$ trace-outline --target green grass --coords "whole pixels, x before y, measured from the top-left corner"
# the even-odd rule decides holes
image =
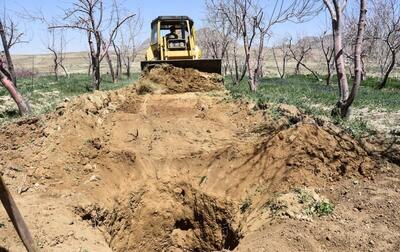
[[[231,81],[227,80],[227,87],[232,93],[234,97],[248,97],[255,99],[259,102],[284,103],[297,106],[308,112],[327,114],[328,111],[327,108],[333,108],[338,99],[338,88],[334,81],[329,87],[323,82],[318,82],[310,76],[289,76],[285,79],[275,78],[263,78],[256,93],[250,91],[245,80],[239,85],[233,85]],[[362,108],[366,107],[373,108],[383,108],[389,111],[396,111],[400,110],[400,101],[399,97],[400,91],[400,83],[392,81],[393,85],[389,85],[386,89],[380,90],[368,85],[374,80],[366,80],[359,89],[359,93],[353,105],[357,108]],[[315,108],[315,104],[324,106],[327,109]],[[367,85],[364,83],[370,83]]]
[[[32,106],[35,114],[42,114],[52,110],[60,102],[66,98],[86,93],[92,92],[91,85],[91,77],[86,74],[73,74],[68,78],[62,75],[57,82],[53,76],[41,76],[33,79],[29,78],[20,78],[18,81],[18,88],[23,95],[28,99]],[[109,75],[103,75],[100,90],[114,90],[133,83],[138,79],[138,74],[133,74],[131,79],[124,78],[113,84]],[[12,106],[5,111],[0,111],[0,121],[2,121],[18,117],[18,112],[16,106]],[[0,87],[0,97],[9,95],[6,89]]]
[[[273,216],[280,215],[284,214],[285,215],[292,213],[292,215],[294,210],[295,215],[302,214],[309,216],[327,216],[333,213],[335,208],[334,204],[329,201],[329,200],[321,198],[319,196],[304,188],[297,188],[287,194],[290,196],[293,195],[298,202],[294,202],[289,199],[291,198],[283,194],[276,194],[269,200],[264,204],[263,209],[269,210]],[[296,204],[301,204],[299,205],[296,208]]]
[[[246,79],[239,85],[235,85],[228,79],[225,84],[230,91],[234,98],[246,98],[255,100],[259,104],[263,104],[267,103],[280,104],[282,103],[296,106],[301,109],[306,113],[316,116],[324,116],[331,117],[331,111],[334,107],[338,99],[339,91],[335,79],[332,80],[332,84],[328,86],[323,82],[316,81],[312,76],[303,75],[301,76],[289,76],[285,79],[275,78],[266,78],[262,79],[257,91],[252,93],[248,87]],[[376,83],[379,79],[373,78],[365,80],[359,89],[359,93],[353,105],[354,108],[367,108],[371,110],[382,109],[389,112],[396,111],[400,111],[400,80],[391,79],[388,84],[387,88],[380,90],[376,88]],[[354,133],[366,131],[366,123],[358,119],[343,121],[336,118],[337,123],[351,129]]]
[[[307,215],[311,215],[326,216],[332,214],[334,210],[334,205],[330,202],[327,200],[316,200],[308,191],[298,188],[297,188],[293,190],[297,197],[300,204],[303,204],[307,207],[303,210]]]
[[[377,88],[377,87],[380,82],[380,78],[376,77],[369,77],[363,81],[363,85],[366,86],[373,88]],[[387,87],[386,85],[385,89],[395,88],[393,89],[400,89],[400,79],[389,78],[388,80]]]
[[[64,76],[60,77],[58,82],[56,82],[54,76],[41,76],[33,79],[29,78],[23,78],[18,80],[18,87],[20,91],[24,94],[28,94],[34,91],[39,92],[47,92],[58,91],[65,97],[73,96],[89,92],[91,91],[91,77],[86,74],[73,74],[68,78]],[[108,75],[103,75],[100,90],[110,90],[119,88],[124,86],[130,84],[138,78],[138,74],[133,74],[131,79],[124,78],[116,83],[113,83]],[[5,95],[7,91],[3,89],[0,89],[0,95]]]
[[[319,216],[327,216],[333,213],[334,209],[334,205],[328,201],[319,201],[321,202],[317,202],[312,206],[313,210],[310,211],[312,211]]]

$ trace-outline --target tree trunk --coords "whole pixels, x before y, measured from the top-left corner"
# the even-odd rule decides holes
[[[366,0],[360,0],[360,10],[358,26],[356,41],[356,45],[354,51],[354,73],[355,77],[351,92],[348,98],[342,106],[341,109],[341,117],[347,117],[351,114],[349,109],[358,93],[358,90],[362,80],[362,63],[361,59],[362,55],[362,46],[364,37],[366,22],[367,4]]]
[[[300,61],[298,61],[295,68],[295,75],[299,75],[300,73]]]
[[[317,80],[317,81],[321,81],[320,80],[318,73],[314,71],[310,68],[304,63],[301,61],[303,61],[305,56],[305,52],[302,51],[302,55],[301,55],[300,59],[297,58],[295,52],[289,46],[289,49],[292,54],[292,58],[297,62],[295,72],[296,75],[300,74],[300,72],[299,67],[302,66],[312,74]]]
[[[283,60],[282,65],[283,63],[282,70],[282,78],[285,78],[286,74],[287,57],[286,53],[283,58]]]
[[[105,55],[107,63],[109,67],[111,78],[113,83],[117,82],[116,81],[116,79],[114,69],[111,58],[108,51],[104,53],[106,54]],[[104,41],[102,41],[103,50],[107,50],[106,45]]]
[[[248,42],[248,39],[245,35],[243,38],[245,54],[245,62],[248,74],[248,78],[249,78],[248,82],[249,88],[252,92],[255,92],[257,88],[256,80],[255,79],[253,73],[252,66],[250,60],[250,49],[251,49]],[[246,32],[242,32],[245,34],[246,34]]]
[[[282,79],[284,76],[281,72],[278,61],[276,55],[275,50],[276,49],[272,48],[272,52],[273,54],[274,60],[278,73],[279,77]],[[283,59],[284,61],[284,57],[283,55]]]
[[[239,78],[239,70],[237,56],[237,49],[236,42],[238,41],[235,41],[235,44],[233,50],[234,48],[234,60],[235,76],[235,84],[239,84],[240,83]]]
[[[70,76],[70,75],[68,71],[64,65],[62,64],[60,64],[60,66],[63,70],[65,74],[67,77],[68,79]]]
[[[122,78],[122,60],[120,52],[117,56],[117,78],[118,80]]]
[[[120,80],[121,79],[120,74],[120,67],[119,62],[118,55],[115,56],[117,57],[116,62],[115,77],[116,80]]]
[[[130,57],[127,57],[126,69],[127,77],[129,80],[131,77],[131,70],[130,72],[131,68],[131,61]]]
[[[254,73],[252,71],[251,64],[249,59],[246,59],[246,63],[249,75],[248,78],[249,78],[248,82],[250,90],[254,92],[257,90],[257,85]]]
[[[1,82],[5,88],[6,88],[17,105],[21,116],[28,115],[32,113],[32,111],[29,104],[20,93],[17,88],[7,76],[1,71],[0,72],[0,76]]]
[[[365,79],[366,77],[367,79],[367,74],[363,58],[361,55],[361,65],[362,71],[361,80],[364,81]]]
[[[58,83],[59,80],[58,73],[58,66],[57,62],[54,66],[54,69],[55,79]]]
[[[317,81],[320,81],[320,78],[318,73],[313,70],[303,63],[301,62],[299,62],[301,66],[302,66],[307,70],[314,76]]]
[[[238,61],[236,57],[234,59],[234,70],[235,68],[234,77],[234,81],[235,85],[239,85],[240,83],[239,68]]]
[[[382,88],[386,87],[386,86],[389,76],[394,68],[396,61],[396,51],[392,49],[391,50],[391,62],[389,66],[384,75],[384,76],[379,85],[379,89],[384,89]]]
[[[326,85],[329,86],[330,86],[331,80],[331,75],[332,77],[330,66],[329,68],[329,63],[328,66],[327,70]]]
[[[92,78],[93,80],[92,85],[94,90],[99,90],[100,88],[101,79],[100,66],[100,56],[98,53],[94,53],[96,54],[92,55]]]
[[[4,28],[1,19],[0,21],[0,34],[4,50],[4,53],[6,57],[7,63],[7,67],[8,71],[10,74],[13,85],[17,86],[17,80],[15,71],[11,56],[8,46],[7,40]]]
[[[118,80],[122,79],[121,78],[122,72],[122,65],[121,52],[119,48],[117,46],[113,40],[112,43],[115,55],[116,55],[116,65],[115,78]]]
[[[254,75],[253,80],[256,90],[259,83],[259,81],[263,74],[262,67],[263,54],[264,46],[264,42],[265,34],[264,32],[260,32],[259,37],[260,35],[260,40],[259,44],[257,60],[256,66],[254,70]]]
[[[100,89],[101,77],[100,67],[100,63],[98,59],[95,59],[93,64],[92,65],[93,82],[93,86],[94,90],[98,90]]]
[[[339,12],[336,20],[334,19],[332,20],[333,36],[334,41],[335,61],[336,69],[338,78],[339,94],[338,108],[342,108],[342,106],[346,101],[349,95],[349,91],[347,78],[346,74],[344,58],[343,51],[342,38],[341,29],[340,24],[341,26],[341,17],[339,17],[340,13]]]
[[[92,69],[92,86],[94,90],[99,90],[100,88],[101,80],[100,63],[100,59],[102,42],[101,37],[99,32],[95,32],[94,35],[96,42],[96,47],[95,49],[93,44],[92,37],[92,33],[88,31],[88,41],[90,50]]]
[[[60,81],[59,80],[58,75],[58,57],[56,52],[54,50],[53,52],[53,62],[54,64],[53,69],[55,77],[56,82]]]
[[[324,37],[320,37],[321,44],[321,48],[324,55],[327,70],[326,85],[329,86],[330,86],[331,82],[332,72],[332,59],[334,51],[328,46],[329,47],[325,48],[324,39]]]
[[[0,199],[18,234],[28,252],[33,252],[38,251],[33,240],[28,228],[20,212],[19,211],[17,206],[5,184],[2,179],[0,174]]]
[[[117,82],[116,81],[115,73],[114,70],[111,58],[108,52],[106,52],[106,60],[109,67],[111,78],[113,83]]]
[[[93,47],[91,46],[89,46],[90,53],[89,51],[88,56],[88,76],[91,76],[92,74],[92,55],[93,51],[92,53]],[[93,43],[90,40],[90,36],[88,36],[89,43]]]

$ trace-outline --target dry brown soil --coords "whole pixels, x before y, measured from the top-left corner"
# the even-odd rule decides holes
[[[396,165],[376,156],[371,156],[351,137],[335,126],[308,118],[291,106],[281,106],[282,117],[273,117],[265,110],[256,109],[253,103],[233,99],[224,91],[218,78],[191,73],[192,84],[179,80],[171,85],[171,75],[187,78],[187,73],[172,69],[156,69],[158,75],[168,80],[159,87],[151,87],[142,95],[138,95],[134,86],[110,92],[98,92],[80,97],[60,105],[55,112],[39,118],[31,118],[3,125],[0,130],[0,169],[26,220],[41,251],[221,251],[225,250],[248,251],[400,251],[400,173]],[[0,208],[0,246],[11,251],[25,251],[4,211]],[[334,207],[333,213],[325,215],[315,210],[315,203],[327,202]],[[208,82],[207,88],[193,89],[193,83],[199,83]],[[143,86],[156,81],[151,75],[145,77]]]

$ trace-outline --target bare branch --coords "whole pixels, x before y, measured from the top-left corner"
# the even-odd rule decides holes
[[[93,85],[94,89],[99,89],[101,80],[100,64],[103,59],[108,53],[109,48],[115,39],[117,32],[125,22],[135,16],[135,14],[128,15],[120,19],[118,12],[119,7],[114,3],[109,13],[107,12],[102,0],[77,0],[72,4],[72,8],[64,11],[64,24],[49,25],[49,29],[74,29],[86,32],[89,47],[93,79]],[[106,25],[107,21],[103,17],[110,17],[109,23],[115,25]],[[112,66],[111,59],[108,55],[107,60],[111,68]],[[108,31],[108,27],[113,27],[112,29]],[[118,13],[116,18],[113,13]]]

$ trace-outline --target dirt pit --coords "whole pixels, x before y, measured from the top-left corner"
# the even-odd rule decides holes
[[[106,239],[113,251],[162,251],[166,249],[170,250],[201,251],[232,250],[239,244],[240,234],[234,219],[234,205],[202,193],[185,184],[177,185],[167,184],[157,188],[146,187],[122,197],[111,210],[105,210],[93,205],[76,208],[76,212],[82,219],[90,221],[93,226],[104,228],[107,234]]]
[[[282,248],[286,251],[301,250],[336,250],[351,249],[368,250],[377,246],[390,250],[396,249],[395,237],[400,234],[398,227],[400,213],[396,205],[400,200],[396,191],[400,186],[398,171],[389,164],[370,156],[354,139],[339,128],[303,115],[295,107],[281,106],[282,117],[276,117],[246,101],[234,100],[224,91],[190,92],[156,93],[139,95],[135,86],[111,92],[98,92],[80,97],[60,105],[55,112],[42,118],[31,119],[3,126],[0,131],[1,172],[17,200],[39,247],[44,251],[266,251]],[[4,212],[0,212],[0,246],[13,251],[24,250]],[[302,192],[312,190],[311,200],[306,203]],[[193,91],[193,85],[183,83],[182,90]],[[381,174],[384,169],[390,169],[388,176]],[[363,227],[366,220],[372,228]],[[168,71],[162,68],[154,71]]]

